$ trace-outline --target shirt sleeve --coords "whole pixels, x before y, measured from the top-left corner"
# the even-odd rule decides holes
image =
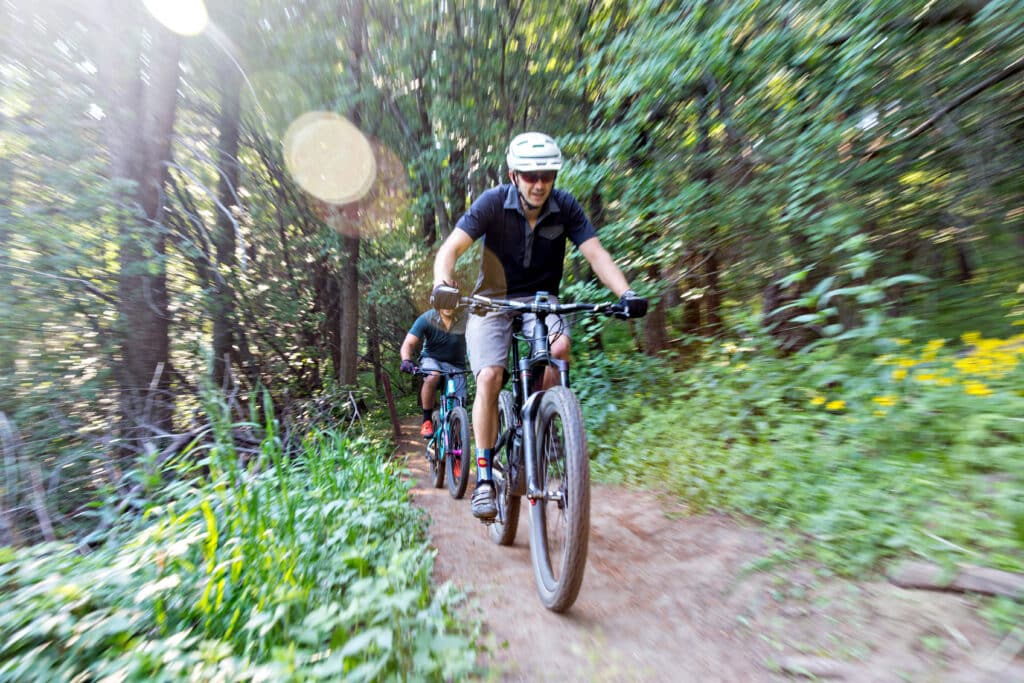
[[[427,318],[427,314],[421,314],[413,324],[408,333],[420,339],[424,339],[429,322]]]
[[[475,241],[486,233],[487,227],[495,221],[496,206],[499,210],[501,206],[500,192],[493,189],[482,194],[474,201],[470,207],[458,220],[455,227],[464,231]]]
[[[568,237],[577,247],[597,234],[596,229],[586,215],[578,201],[570,193],[563,193],[558,199],[560,210],[566,215],[565,224]]]

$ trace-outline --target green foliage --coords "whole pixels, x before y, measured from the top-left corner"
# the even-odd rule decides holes
[[[434,594],[430,582],[432,553],[426,542],[423,516],[409,506],[407,488],[382,447],[365,440],[349,440],[330,430],[310,432],[301,451],[286,461],[272,422],[258,453],[249,460],[237,453],[230,440],[221,438],[204,450],[185,453],[164,471],[177,477],[155,493],[137,525],[97,551],[82,557],[69,545],[40,545],[21,550],[3,549],[0,576],[5,596],[0,612],[0,635],[5,643],[0,680],[30,681],[117,678],[123,680],[375,680],[414,677],[418,680],[452,680],[465,676],[474,666],[474,650],[465,628],[456,625],[453,611],[461,598],[447,584]]]
[[[715,508],[750,515],[774,527],[801,533],[803,549],[843,573],[857,574],[890,557],[910,554],[943,562],[967,562],[1024,571],[1021,492],[1024,488],[1024,361],[1024,336],[988,340],[975,333],[964,335],[965,346],[956,353],[944,352],[944,340],[931,340],[917,353],[908,353],[908,340],[889,340],[889,347],[903,353],[883,353],[870,360],[839,354],[830,345],[789,359],[772,359],[769,340],[752,338],[709,346],[699,365],[672,379],[676,389],[651,410],[627,420],[609,419],[597,425],[597,442],[605,444],[596,468],[607,477],[643,485],[659,482],[678,494],[696,510]]]

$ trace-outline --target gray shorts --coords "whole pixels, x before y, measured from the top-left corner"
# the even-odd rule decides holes
[[[465,372],[465,367],[443,361],[439,361],[433,358],[425,356],[421,356],[419,360],[419,367],[422,371],[442,373],[451,372]],[[456,393],[465,405],[467,398],[467,379],[465,374],[461,374],[454,377]],[[442,385],[442,393],[446,390]]]
[[[490,312],[482,316],[471,313],[468,320],[466,332],[467,348],[472,370],[476,375],[483,368],[493,366],[506,367],[512,338],[512,322],[516,313]],[[549,338],[553,339],[557,336],[570,337],[568,324],[559,314],[549,314],[546,319],[549,331]],[[523,332],[526,337],[532,336],[536,315],[527,312],[523,317]],[[529,302],[534,297],[518,298]],[[556,297],[551,297],[551,302],[557,302]]]

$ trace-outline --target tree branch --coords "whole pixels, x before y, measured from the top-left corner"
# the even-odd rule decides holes
[[[901,138],[884,145],[868,151],[862,156],[862,160],[866,161],[894,147],[917,137],[932,127],[946,115],[975,97],[982,92],[1019,73],[1024,71],[1024,55],[990,77],[970,88],[936,111],[927,119]]]

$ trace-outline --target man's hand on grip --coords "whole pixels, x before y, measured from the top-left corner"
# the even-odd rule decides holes
[[[435,309],[453,309],[459,306],[460,300],[460,293],[458,288],[452,284],[446,283],[435,285],[430,298],[431,304]]]
[[[648,307],[648,303],[647,299],[638,295],[632,290],[628,290],[622,294],[619,303],[624,318],[640,318],[646,315]]]

